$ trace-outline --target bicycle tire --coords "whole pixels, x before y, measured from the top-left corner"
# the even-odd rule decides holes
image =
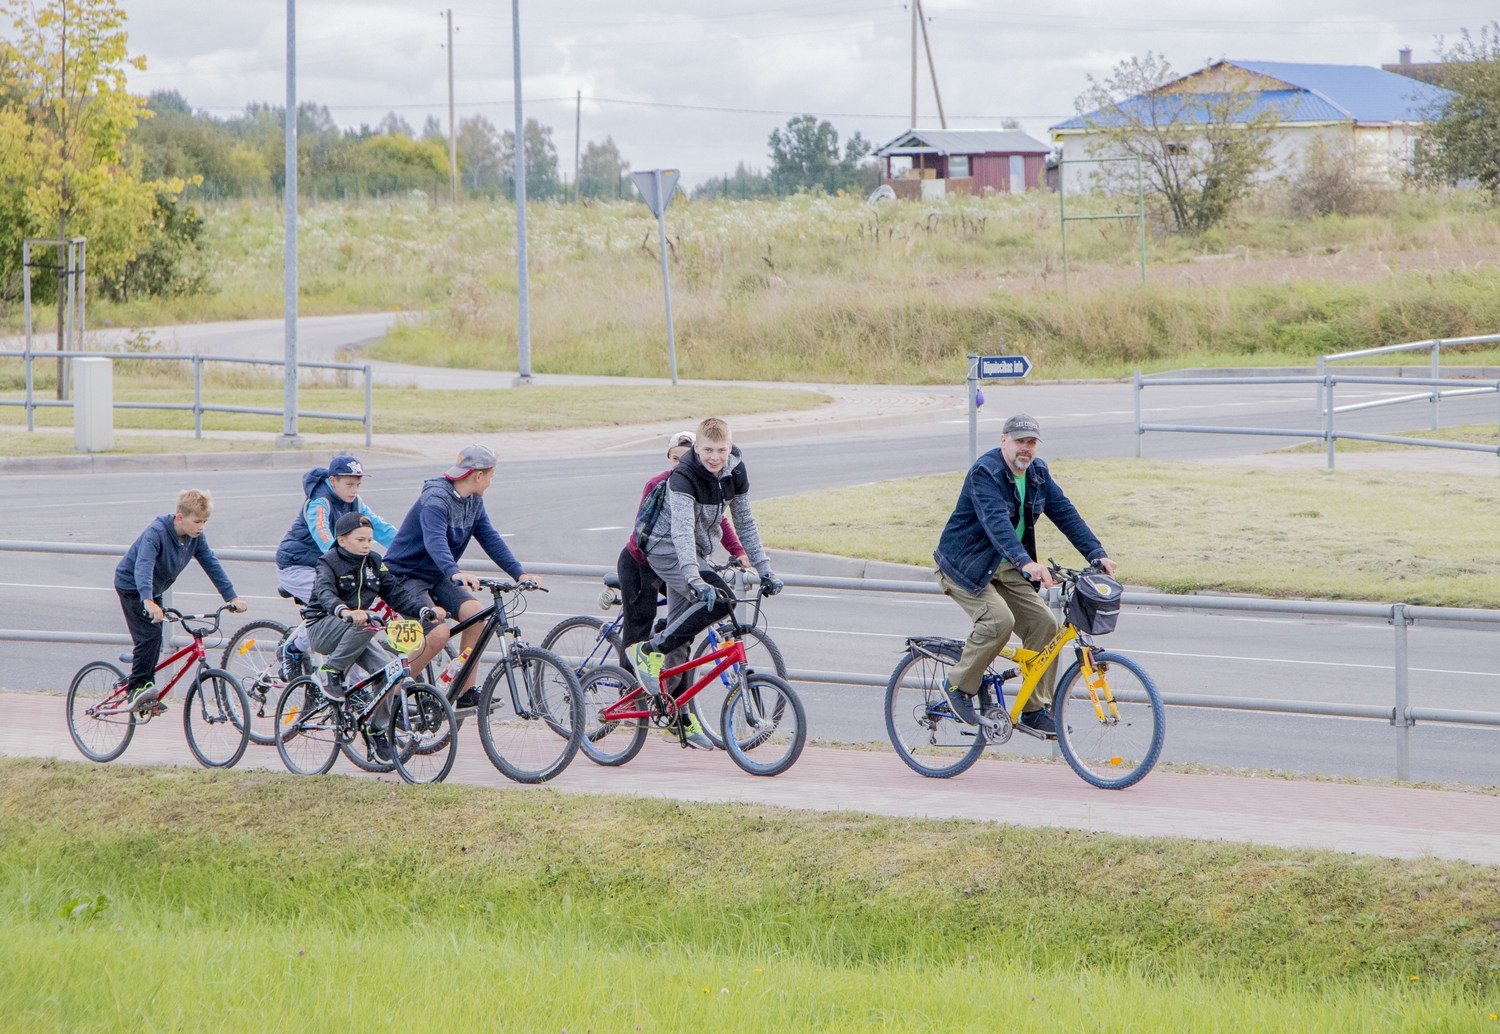
[[[241,626],[229,640],[221,656],[220,667],[234,676],[245,690],[249,702],[251,719],[250,740],[257,745],[266,746],[275,744],[275,710],[285,685],[281,678],[279,648],[291,631],[289,625],[270,619],[260,619]]]
[[[807,733],[805,710],[797,694],[785,680],[769,673],[752,672],[725,698],[720,722],[726,752],[741,769],[752,775],[769,777],[781,774],[795,763],[805,746]],[[750,751],[761,751],[772,746],[771,753],[758,755],[762,760],[751,759]],[[792,730],[787,729],[788,718],[796,724]],[[776,698],[767,708],[768,697],[774,693]],[[778,754],[776,748],[782,744],[786,745]]]
[[[340,740],[339,747],[345,758],[362,771],[372,774],[388,774],[396,768],[394,762],[383,762],[375,759],[373,748],[369,743],[367,733],[360,732],[351,740]]]
[[[289,682],[283,690],[276,709],[276,726],[278,733],[275,739],[278,754],[288,771],[301,775],[319,775],[327,773],[332,767],[340,750],[342,724],[337,713],[337,705],[323,696],[319,684],[308,675]]]
[[[563,771],[578,753],[585,725],[581,686],[565,662],[551,652],[532,647],[520,647],[508,661],[494,665],[482,687],[478,710],[480,738],[485,751],[495,768],[514,781],[531,785],[547,781]],[[522,713],[517,713],[506,670],[514,672]]]
[[[717,749],[724,749],[724,741],[718,727],[718,716],[722,713],[723,701],[727,697],[736,678],[737,666],[729,668],[688,702],[688,708],[699,721],[700,726]],[[743,635],[749,668],[753,671],[767,670],[759,660],[763,657],[770,659],[772,672],[781,679],[786,680],[786,666],[779,648],[769,634],[757,628],[746,628]],[[710,641],[706,635],[693,654],[694,660],[710,651]]]
[[[457,754],[456,718],[452,707],[444,695],[432,686],[424,683],[406,681],[397,689],[387,730],[395,768],[403,780],[410,784],[421,785],[442,782],[451,773]]]
[[[183,720],[185,735],[192,753],[202,766],[209,768],[232,768],[242,758],[249,743],[249,702],[244,690],[230,673],[221,669],[206,668],[199,671],[185,698]]]
[[[942,682],[952,662],[910,649],[893,671],[885,693],[885,721],[891,744],[902,761],[915,772],[930,778],[951,778],[968,770],[980,757],[987,743],[983,730],[961,723],[947,708]]]
[[[126,674],[110,662],[96,661],[85,665],[75,674],[70,684],[66,705],[70,735],[75,745],[87,759],[100,763],[107,763],[119,757],[130,744],[136,725],[135,713],[111,714],[96,719],[85,712],[106,703],[113,705],[113,697],[125,693],[120,684],[126,680]]]
[[[624,647],[617,633],[602,634],[610,624],[599,618],[587,615],[579,615],[563,619],[550,629],[540,641],[539,648],[553,652],[565,661],[582,681],[585,670],[608,663],[624,668],[625,655]],[[600,636],[607,642],[607,648],[600,657]]]
[[[625,765],[639,753],[646,740],[650,724],[647,718],[627,719],[614,722],[598,722],[595,717],[600,711],[636,688],[637,682],[634,676],[617,665],[602,665],[588,670],[580,680],[581,694],[584,704],[584,733],[579,747],[591,761],[607,768]],[[643,695],[639,702],[646,703]]]
[[[1108,678],[1112,669],[1124,669],[1130,676],[1111,680],[1110,690],[1116,701],[1116,717],[1102,722],[1094,708],[1085,679],[1081,679],[1081,664],[1078,660],[1060,677],[1052,708],[1060,751],[1070,767],[1088,784],[1103,789],[1124,789],[1136,784],[1150,772],[1161,755],[1165,733],[1165,710],[1155,682],[1136,661],[1124,655],[1108,651],[1094,651],[1093,661]],[[1128,685],[1137,680],[1139,687]],[[1130,699],[1142,695],[1144,700]]]

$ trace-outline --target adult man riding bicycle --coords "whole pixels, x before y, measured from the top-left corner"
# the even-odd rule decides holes
[[[1015,632],[1026,649],[1041,650],[1059,630],[1056,621],[1037,591],[1056,584],[1049,570],[1036,559],[1035,522],[1044,514],[1088,561],[1113,577],[1117,567],[1054,479],[1045,462],[1035,456],[1041,434],[1038,420],[1024,413],[1011,416],[1003,426],[999,447],[982,455],[970,469],[934,555],[938,584],[975,622],[957,663],[952,666],[942,688],[956,717],[974,726],[982,723],[973,703],[986,669]],[[1056,676],[1055,664],[1043,674],[1019,722],[1033,733],[1056,736],[1050,708]]]

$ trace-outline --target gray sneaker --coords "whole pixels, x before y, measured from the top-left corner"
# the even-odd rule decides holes
[[[638,643],[630,645],[626,652],[627,658],[634,669],[640,684],[650,693],[659,695],[662,691],[659,677],[665,665],[665,658],[663,653],[649,651],[646,643]]]
[[[942,688],[950,708],[958,719],[966,724],[978,727],[981,723],[980,717],[973,704],[973,697],[954,687],[952,687],[945,677]]]

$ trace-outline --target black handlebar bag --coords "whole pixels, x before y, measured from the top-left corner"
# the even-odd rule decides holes
[[[1103,635],[1114,631],[1119,616],[1122,592],[1121,584],[1107,575],[1099,572],[1089,572],[1079,575],[1067,611],[1068,621],[1082,632],[1092,635]]]

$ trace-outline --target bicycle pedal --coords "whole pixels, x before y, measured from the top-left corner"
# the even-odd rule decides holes
[[[1033,729],[1022,723],[1017,723],[1013,725],[1013,731],[1018,731],[1044,742],[1054,741],[1056,737],[1041,731]]]

